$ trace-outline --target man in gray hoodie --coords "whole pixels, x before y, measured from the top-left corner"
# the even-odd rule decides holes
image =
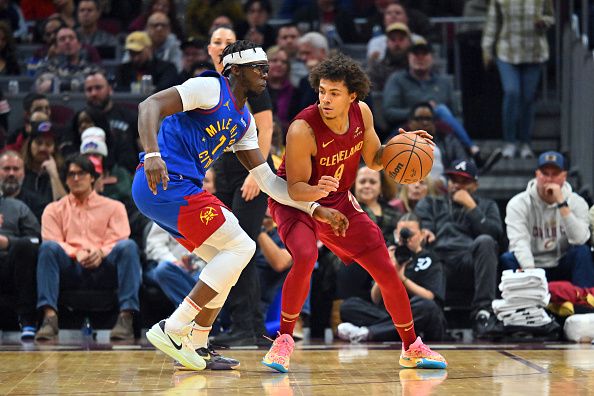
[[[433,248],[444,264],[447,281],[457,284],[474,282],[474,293],[471,305],[471,317],[474,321],[474,335],[479,338],[489,337],[495,325],[495,317],[491,311],[491,301],[495,299],[498,258],[498,241],[502,235],[503,228],[498,207],[493,200],[483,198],[476,195],[478,184],[477,169],[473,162],[465,159],[454,161],[445,173],[448,179],[448,194],[444,197],[426,197],[417,204],[415,211],[421,220],[422,228],[430,230],[436,237]]]
[[[566,181],[565,158],[559,152],[549,151],[540,155],[536,172],[536,178],[530,181],[525,191],[516,195],[508,202],[505,221],[509,240],[509,250],[500,257],[504,269],[544,268],[548,281],[557,280],[567,280],[579,287],[594,287],[594,266],[590,249],[587,243],[590,237],[588,210],[588,206],[585,200],[572,190],[570,184]]]

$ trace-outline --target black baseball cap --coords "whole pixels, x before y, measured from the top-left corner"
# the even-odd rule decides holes
[[[412,44],[409,48],[409,52],[412,53],[418,53],[422,52],[425,53],[432,52],[432,48],[431,45],[424,37],[420,36],[413,36],[412,40]]]
[[[443,173],[447,176],[452,176],[457,175],[474,181],[478,181],[478,170],[475,164],[471,161],[465,159],[453,161],[449,168]]]
[[[30,132],[31,139],[35,139],[39,137],[44,137],[55,138],[55,136],[52,124],[50,121],[32,121],[31,124],[31,134]]]

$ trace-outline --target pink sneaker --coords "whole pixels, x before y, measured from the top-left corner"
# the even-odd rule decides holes
[[[423,343],[420,337],[417,337],[416,341],[409,346],[408,350],[405,351],[403,346],[399,362],[402,367],[409,368],[436,369],[444,369],[447,367],[447,363],[443,356],[438,353],[433,351]]]
[[[290,356],[294,349],[294,341],[290,334],[279,334],[273,342],[271,348],[262,360],[262,364],[263,364],[280,372],[286,373],[288,371],[290,360]]]

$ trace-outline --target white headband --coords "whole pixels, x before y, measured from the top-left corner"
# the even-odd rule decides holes
[[[260,61],[267,61],[267,57],[265,51],[260,47],[255,47],[257,48],[252,48],[241,51],[236,52],[229,54],[224,57],[222,62],[224,67],[228,65],[235,64],[239,65],[249,63]]]

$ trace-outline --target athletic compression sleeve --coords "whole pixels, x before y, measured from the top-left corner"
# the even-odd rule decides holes
[[[289,197],[286,181],[273,173],[268,163],[264,163],[250,170],[250,174],[254,177],[260,189],[276,201],[282,204],[293,207],[300,210],[313,215],[314,209],[320,205],[316,202],[295,201]]]

